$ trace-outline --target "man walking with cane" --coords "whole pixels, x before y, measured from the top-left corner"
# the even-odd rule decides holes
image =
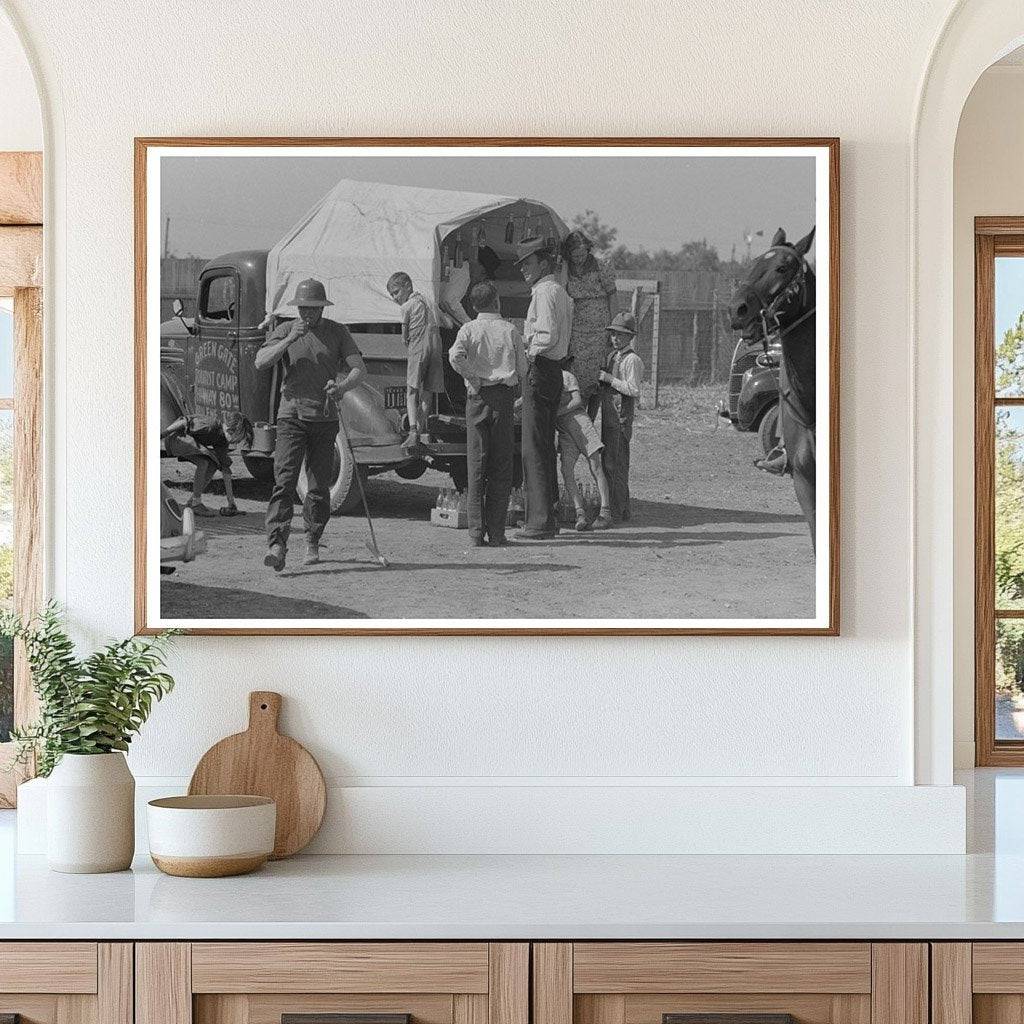
[[[557,499],[557,460],[555,448],[557,413],[563,385],[562,362],[567,357],[572,319],[572,300],[555,277],[555,241],[543,238],[530,238],[522,242],[516,264],[532,291],[531,301],[524,326],[524,337],[528,366],[523,386],[523,411],[522,442],[526,521],[515,539],[528,541],[551,539],[559,530],[553,508]]]
[[[303,512],[306,532],[305,564],[318,563],[320,538],[330,517],[330,490],[338,425],[337,401],[364,378],[367,372],[358,348],[345,326],[322,315],[325,307],[332,305],[321,282],[312,278],[300,282],[289,305],[298,307],[298,318],[280,325],[257,352],[254,362],[257,370],[267,369],[283,359],[286,364],[276,425],[277,429],[274,462],[274,486],[266,515],[268,550],[263,563],[278,573],[284,568],[299,475],[305,460],[308,486]]]

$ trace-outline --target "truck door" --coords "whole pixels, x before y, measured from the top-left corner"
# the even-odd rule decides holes
[[[235,268],[210,268],[201,277],[197,310],[197,334],[192,338],[191,357],[186,363],[189,373],[188,384],[196,413],[220,416],[229,411],[239,410],[239,277]]]

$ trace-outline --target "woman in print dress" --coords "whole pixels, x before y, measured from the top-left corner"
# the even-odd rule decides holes
[[[596,417],[601,401],[598,389],[598,373],[604,369],[609,350],[606,330],[612,319],[616,286],[613,272],[602,264],[592,253],[593,243],[584,232],[575,229],[563,240],[562,253],[567,269],[566,290],[574,302],[573,317],[569,350],[573,358],[572,371],[579,384],[581,397],[586,404],[588,414],[592,420]]]

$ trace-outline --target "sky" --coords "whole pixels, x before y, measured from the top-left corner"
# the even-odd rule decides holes
[[[995,262],[995,335],[997,344],[1001,341],[1006,331],[1015,325],[1019,316],[1024,309],[1024,257],[998,257]]]
[[[235,249],[270,248],[341,178],[500,194],[536,199],[554,208],[567,223],[588,208],[596,211],[603,222],[619,229],[618,242],[635,249],[677,249],[683,242],[707,238],[727,260],[735,243],[738,255],[745,255],[744,232],[764,230],[764,237],[754,241],[753,254],[763,251],[777,227],[784,227],[791,239],[804,235],[814,224],[814,158],[810,156],[637,157],[525,156],[480,157],[388,156],[267,156],[163,157],[161,168],[162,223],[170,216],[170,253],[208,258]]]
[[[13,397],[13,314],[11,308],[5,301],[0,306],[0,397]]]

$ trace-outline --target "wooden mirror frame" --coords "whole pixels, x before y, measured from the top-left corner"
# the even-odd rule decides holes
[[[13,408],[17,410],[14,431],[14,609],[24,617],[40,609],[43,589],[42,520],[42,383],[43,361],[42,316],[43,231],[42,226],[42,153],[31,152],[0,152],[0,297],[14,298],[14,385]],[[14,675],[14,719],[17,726],[35,718],[36,706],[23,649],[15,650]],[[18,783],[32,775],[32,765],[13,768],[14,744],[0,744],[0,807],[14,807]]]

